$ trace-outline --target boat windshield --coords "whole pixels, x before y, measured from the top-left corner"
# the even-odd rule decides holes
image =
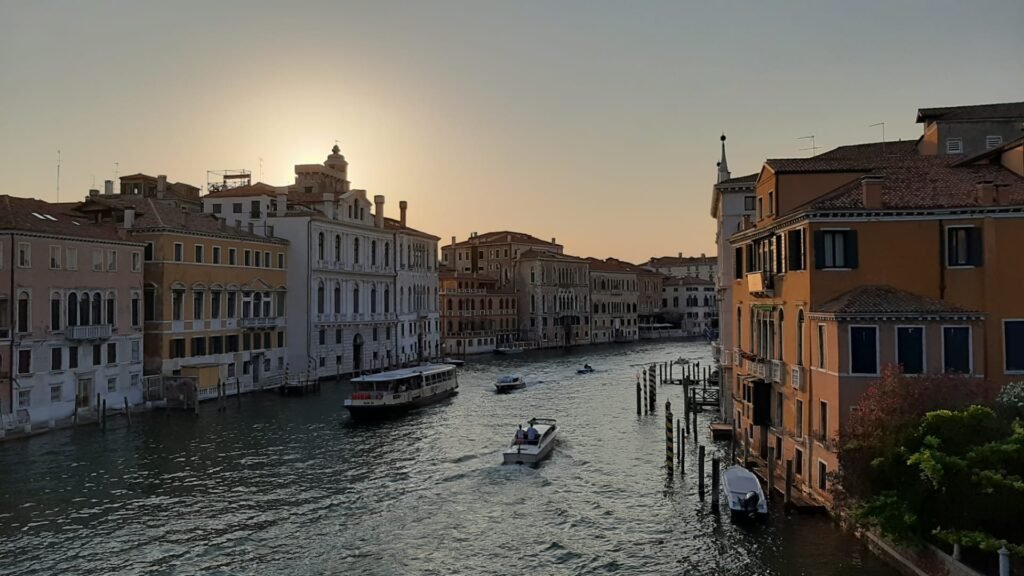
[[[520,378],[517,376],[503,376],[499,378],[498,382],[504,384],[517,382]]]

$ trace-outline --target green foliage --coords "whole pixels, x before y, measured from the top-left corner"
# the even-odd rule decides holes
[[[996,405],[998,410],[1008,419],[1024,419],[1024,381],[1008,383],[1002,390],[996,399]]]

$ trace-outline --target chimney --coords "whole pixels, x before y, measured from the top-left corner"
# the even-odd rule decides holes
[[[1004,186],[995,186],[995,198],[997,204],[1003,206],[1013,205],[1010,198],[1011,194],[1010,186],[1002,185]]]
[[[555,236],[551,238],[551,243],[553,244],[557,244]]]
[[[157,198],[163,198],[165,195],[167,187],[167,179],[166,175],[157,175]]]
[[[113,181],[111,180],[105,180],[104,183],[104,194],[108,195],[112,195],[113,193]]]
[[[375,213],[375,226],[378,228],[384,228],[384,213],[385,195],[374,195]]]
[[[404,229],[406,227],[407,219],[407,211],[408,205],[407,201],[403,200],[399,202],[400,214],[400,226]]]
[[[751,228],[752,224],[751,216],[748,214],[744,214],[742,217],[741,226],[740,230],[742,231]]]
[[[863,204],[866,209],[880,209],[884,207],[882,192],[884,177],[876,175],[867,175],[861,177]]]
[[[286,215],[288,207],[288,196],[287,189],[284,188],[276,190],[276,205],[277,211],[276,215],[282,217]]]
[[[682,252],[678,252],[678,258],[682,259],[681,258],[683,257],[683,253]]]
[[[991,180],[981,180],[976,183],[976,196],[978,204],[985,206],[997,204],[999,199],[997,193],[997,189],[994,182]]]
[[[335,219],[335,213],[334,209],[335,197],[333,192],[324,192],[322,196],[322,212],[330,219]]]
[[[451,245],[454,247],[457,242],[456,241],[456,236],[453,235],[451,238]]]
[[[135,208],[125,208],[123,215],[123,228],[128,229],[132,229],[134,225],[135,213]]]
[[[240,219],[234,221],[235,230],[240,232],[242,223]]]
[[[99,191],[98,189],[90,189],[88,195],[90,197],[98,196],[100,192]]]

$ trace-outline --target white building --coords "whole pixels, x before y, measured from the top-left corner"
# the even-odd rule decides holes
[[[755,212],[755,188],[758,173],[732,178],[726,161],[725,138],[724,133],[721,138],[721,159],[718,165],[718,178],[713,190],[710,214],[717,221],[716,236],[718,270],[715,276],[719,306],[718,315],[718,341],[716,348],[721,364],[721,382],[728,387],[733,382],[732,352],[738,344],[734,341],[734,312],[729,305],[732,300],[732,290],[737,262],[734,252],[729,244],[729,237],[740,229],[744,217],[752,218]],[[722,394],[721,414],[727,422],[732,420],[731,394]]]
[[[384,219],[384,196],[375,196],[371,205],[365,190],[350,189],[347,173],[347,163],[336,145],[323,164],[296,165],[294,185],[276,188],[261,183],[216,191],[204,196],[204,209],[230,221],[241,220],[245,226],[270,227],[272,235],[289,240],[288,293],[287,307],[293,319],[288,324],[288,366],[291,371],[308,370],[320,378],[388,367],[439,353],[439,328],[437,318],[437,237],[406,227],[404,201],[400,221]]]
[[[666,278],[662,284],[662,295],[661,318],[676,325],[681,329],[684,336],[703,336],[714,330],[718,314],[718,307],[715,285],[712,281],[694,277]]]

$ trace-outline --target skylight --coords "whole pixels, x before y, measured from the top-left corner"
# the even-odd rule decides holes
[[[38,213],[34,212],[32,212],[32,215],[41,220],[45,219],[45,217]]]
[[[44,214],[44,216],[48,219],[52,221],[57,221],[57,219],[53,216],[49,214]]]

